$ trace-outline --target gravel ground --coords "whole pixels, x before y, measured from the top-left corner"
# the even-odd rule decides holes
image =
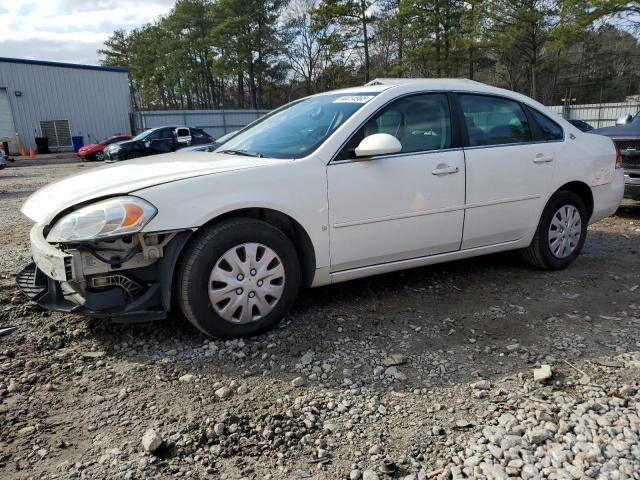
[[[90,167],[94,164],[19,161],[0,172],[0,261],[0,325],[18,325],[18,332],[0,339],[0,478],[75,478],[374,479],[481,478],[640,479],[640,271],[639,266],[640,206],[626,205],[616,216],[591,226],[583,254],[572,267],[562,272],[541,272],[525,266],[514,252],[386,275],[302,292],[292,314],[275,332],[258,338],[226,342],[208,340],[178,316],[162,322],[134,325],[119,325],[45,311],[26,302],[14,285],[14,275],[28,260],[28,221],[19,214],[19,206],[31,192],[52,180]]]

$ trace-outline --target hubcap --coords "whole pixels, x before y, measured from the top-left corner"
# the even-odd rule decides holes
[[[548,236],[549,247],[554,256],[558,258],[566,258],[574,251],[578,244],[581,236],[582,224],[580,212],[572,205],[564,205],[556,212],[552,218]]]
[[[210,274],[208,293],[211,304],[218,315],[227,321],[239,324],[251,323],[260,320],[271,312],[278,302],[283,292],[285,283],[285,273],[283,265],[279,257],[270,247],[257,243],[244,243],[228,250],[217,260]]]
[[[99,161],[103,160],[104,158],[104,153],[102,152],[98,152],[95,154],[95,158]]]

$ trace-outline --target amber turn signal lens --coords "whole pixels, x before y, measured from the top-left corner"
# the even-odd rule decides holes
[[[144,210],[139,206],[135,204],[128,203],[123,206],[125,210],[125,216],[121,224],[121,227],[127,227],[135,225],[138,221],[144,214]]]

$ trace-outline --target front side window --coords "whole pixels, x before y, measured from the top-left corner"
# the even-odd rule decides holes
[[[336,93],[324,94],[306,98],[289,104],[261,118],[225,142],[216,152],[260,156],[268,158],[282,158],[293,159],[305,157],[314,151],[340,126],[359,109],[378,94],[374,93]]]
[[[146,136],[145,140],[147,141],[160,140],[164,140],[173,139],[173,131],[168,129],[163,129],[161,130],[157,130]]]
[[[526,115],[519,103],[504,98],[480,95],[460,94],[459,96],[467,127],[470,146],[494,145],[520,143],[531,141],[531,134]]]
[[[548,141],[557,140],[563,140],[563,131],[561,127],[556,123],[546,116],[536,110],[529,108],[530,113],[542,132],[543,139]]]
[[[354,150],[365,137],[378,133],[390,134],[399,140],[402,146],[401,153],[411,153],[445,149],[451,147],[451,126],[449,106],[446,94],[434,94],[410,95],[396,101],[371,118],[350,140],[338,159],[355,158]]]

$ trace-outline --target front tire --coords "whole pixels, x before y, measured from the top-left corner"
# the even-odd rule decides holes
[[[569,191],[560,191],[553,195],[547,204],[543,212],[531,244],[523,252],[524,259],[533,266],[544,269],[553,270],[563,269],[569,266],[581,252],[586,238],[588,221],[587,210],[582,199],[576,193]]]
[[[177,297],[183,313],[191,323],[208,336],[223,338],[231,338],[257,335],[272,329],[286,314],[294,303],[299,288],[301,274],[295,247],[282,231],[263,221],[237,217],[201,230],[187,247],[183,255],[177,279]]]

